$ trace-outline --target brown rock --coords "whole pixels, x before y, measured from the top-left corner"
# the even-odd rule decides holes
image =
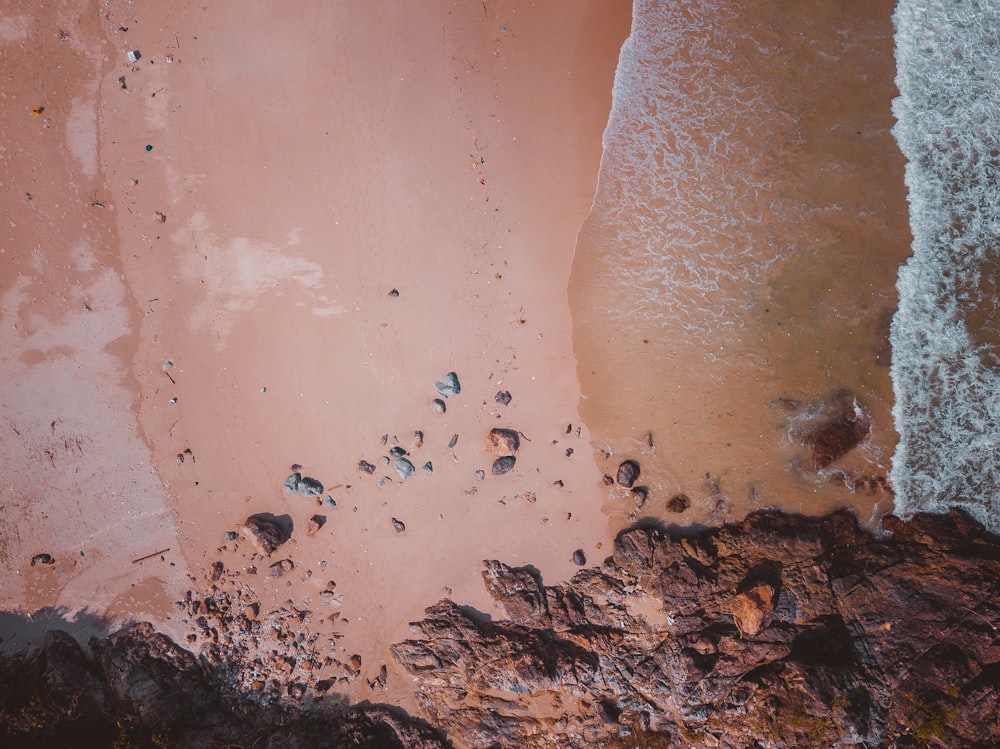
[[[315,535],[325,524],[327,520],[325,516],[317,514],[311,517],[307,525],[307,535]]]
[[[689,497],[685,494],[677,494],[667,501],[667,507],[668,511],[676,513],[681,513],[687,510],[690,506],[691,502]]]
[[[284,559],[270,565],[268,569],[268,574],[272,577],[282,577],[294,569],[294,563],[288,559]]]
[[[289,528],[290,518],[286,521],[287,516],[280,518],[266,513],[250,516],[242,526],[243,533],[250,538],[261,553],[266,556],[271,554],[280,546],[289,540],[290,536]]]
[[[749,589],[735,596],[732,601],[730,610],[737,628],[741,636],[755,636],[770,622],[774,612],[774,591],[767,583],[759,582]]]
[[[487,453],[500,456],[511,456],[515,454],[519,448],[520,444],[520,440],[518,432],[513,430],[500,428],[493,428],[487,435],[485,448]]]

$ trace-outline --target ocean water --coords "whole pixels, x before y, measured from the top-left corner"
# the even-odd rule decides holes
[[[913,255],[898,272],[899,307],[892,324],[892,377],[896,387],[895,418],[900,437],[891,470],[898,511],[905,517],[919,510],[940,511],[949,506],[961,506],[995,531],[1000,531],[1000,325],[997,312],[1000,295],[1000,156],[1000,3],[901,0],[895,11],[899,96],[892,107],[898,123],[893,131],[907,160],[905,175],[913,237]]]
[[[605,511],[619,527],[647,515],[678,524],[733,519],[752,509],[771,506],[811,514],[849,505],[869,524],[894,507],[887,480],[897,440],[889,365],[889,324],[897,304],[896,271],[911,251],[902,156],[892,136],[895,65],[891,1],[767,0],[757,3],[635,0],[631,35],[621,51],[594,205],[579,234],[569,291],[584,418],[594,436],[595,458],[609,476],[625,457],[639,461],[644,493],[609,487]],[[802,424],[842,389],[871,420],[871,432],[860,446],[828,466],[812,467],[801,439]]]

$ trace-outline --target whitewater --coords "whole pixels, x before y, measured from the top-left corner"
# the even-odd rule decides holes
[[[1000,282],[1000,55],[1000,3],[972,1],[900,0],[894,14],[898,95],[892,106],[897,122],[893,132],[906,159],[905,175],[912,235],[912,257],[899,269],[899,305],[891,326],[892,361],[891,374],[895,390],[894,420],[900,437],[890,468],[897,512],[906,517],[918,511],[940,511],[959,505],[994,531],[1000,530],[1000,333],[998,310]]]

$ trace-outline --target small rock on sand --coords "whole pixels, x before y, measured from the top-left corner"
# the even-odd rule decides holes
[[[321,482],[311,477],[302,477],[300,473],[296,472],[289,476],[284,482],[283,487],[286,491],[293,492],[297,492],[309,497],[313,497],[318,496],[323,493],[324,488]]]
[[[587,561],[585,553],[583,549],[578,549],[573,552],[571,560],[574,564],[578,566],[582,566],[586,565]]]
[[[369,474],[370,475],[374,473],[376,469],[375,465],[365,460],[360,460],[358,464],[358,470],[363,473]]]
[[[396,471],[400,476],[404,480],[414,473],[415,468],[412,462],[405,458],[399,458],[395,464]]]
[[[514,468],[517,459],[513,455],[508,455],[496,459],[493,464],[491,470],[492,475],[496,476],[505,474]]]
[[[437,392],[442,398],[446,398],[457,395],[461,392],[461,388],[456,372],[450,372],[445,376],[444,381],[439,381],[435,383],[435,388]]]
[[[443,399],[434,399],[432,402],[432,406],[433,410],[437,413],[446,413],[446,405]]]
[[[495,402],[499,404],[504,406],[508,405],[511,401],[512,397],[509,391],[499,391],[495,396]]]
[[[691,502],[689,497],[684,494],[677,494],[668,501],[666,506],[669,511],[679,513],[686,511],[690,506]]]
[[[321,529],[326,522],[326,517],[318,514],[312,516],[308,522],[307,529],[308,535],[313,535]]]
[[[488,433],[486,440],[486,452],[494,455],[503,456],[511,456],[515,454],[519,448],[520,444],[519,433],[511,429],[495,428]]]
[[[272,577],[282,577],[294,569],[294,563],[288,559],[284,559],[270,565],[268,569],[268,574]]]
[[[54,564],[54,559],[50,554],[46,553],[41,553],[33,556],[31,560],[31,566],[35,566],[37,564],[46,565],[50,565]]]
[[[459,434],[454,434],[448,444],[449,449],[454,448],[457,444],[459,440]]]
[[[428,473],[433,473],[433,466],[431,461],[427,461],[422,467],[422,470]]]
[[[479,469],[475,471],[475,478],[480,481],[484,480],[485,478],[485,471],[481,469]]]
[[[392,517],[391,521],[394,528],[397,533],[401,533],[401,532],[405,531],[406,527],[404,523],[396,518]]]
[[[290,535],[285,528],[274,519],[259,515],[248,517],[243,526],[244,531],[264,555],[270,555],[281,545],[290,539]]]
[[[617,473],[617,480],[618,484],[626,487],[631,488],[638,477],[640,473],[640,467],[636,461],[630,459],[622,462],[619,467]]]
[[[406,450],[399,446],[395,446],[389,450],[390,457],[395,458],[399,458],[403,457],[408,454]]]

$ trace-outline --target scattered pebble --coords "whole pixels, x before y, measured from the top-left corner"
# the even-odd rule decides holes
[[[226,531],[225,535],[226,541],[234,541],[238,539],[238,533],[235,531]]]
[[[33,556],[31,560],[31,566],[35,566],[37,564],[46,565],[50,565],[54,564],[54,559],[49,553],[40,553]]]
[[[456,372],[449,372],[445,377],[443,382],[439,381],[435,383],[435,388],[437,392],[442,398],[446,398],[457,395],[461,392],[461,388]]]
[[[391,521],[394,528],[397,533],[401,533],[401,532],[405,531],[406,527],[404,523],[396,518],[392,517]]]
[[[309,519],[307,526],[307,535],[314,535],[326,524],[326,516],[316,514]]]
[[[391,297],[399,297],[399,293],[398,289],[394,288],[387,294]]]
[[[485,479],[485,471],[481,469],[475,471],[475,479],[481,481]]]
[[[433,466],[431,461],[428,461],[422,466],[422,470],[430,474],[434,473],[433,472]]]
[[[495,402],[499,404],[504,406],[508,405],[511,401],[512,397],[510,391],[499,391],[495,396]]]
[[[397,472],[400,476],[404,480],[414,473],[415,468],[412,462],[405,458],[400,457],[396,462],[395,467]]]
[[[397,446],[390,449],[389,453],[390,457],[395,458],[402,458],[408,454],[406,450],[399,446]]]
[[[691,502],[689,497],[684,494],[677,494],[668,501],[666,506],[669,511],[677,513],[682,513],[690,507]]]
[[[328,495],[324,497],[323,502],[328,506],[332,508],[336,508],[336,502],[332,496]]]
[[[494,476],[505,474],[514,468],[517,459],[512,455],[508,455],[497,458],[492,465],[491,472]]]
[[[458,434],[454,434],[448,444],[448,448],[454,448],[459,440],[459,436]]]
[[[446,405],[443,399],[434,399],[432,402],[432,406],[433,410],[437,413],[446,413]]]
[[[567,448],[565,451],[565,456],[568,458],[572,456],[574,452],[574,448]]]
[[[375,465],[370,463],[365,460],[360,460],[358,464],[358,469],[359,471],[370,475],[374,473],[376,469]]]
[[[583,549],[578,549],[573,552],[571,560],[574,564],[578,566],[582,566],[586,565],[587,561],[585,553]]]
[[[641,472],[638,463],[630,459],[622,462],[619,467],[617,473],[617,480],[618,484],[626,487],[631,488]]]

